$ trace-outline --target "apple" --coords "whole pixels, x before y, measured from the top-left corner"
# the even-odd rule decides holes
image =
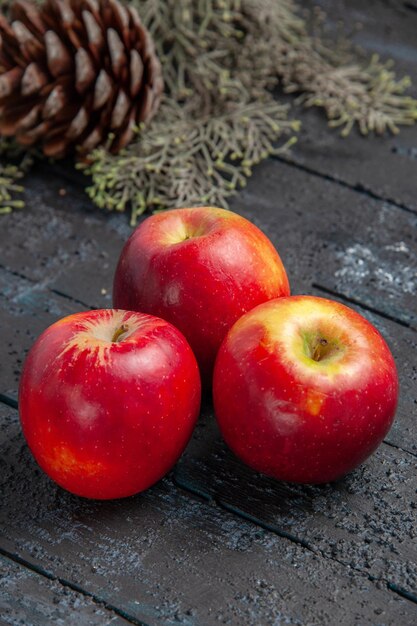
[[[36,460],[44,471],[62,487],[77,495],[97,499],[109,499],[130,496],[147,488],[164,476],[174,465],[188,442],[196,422],[200,404],[201,386],[197,364],[190,347],[180,332],[166,321],[148,315],[116,310],[96,310],[68,316],[49,327],[32,346],[24,365],[19,390],[19,405],[22,428],[28,444]]]
[[[242,317],[229,331],[219,351],[214,372],[213,390],[215,411],[220,429],[226,442],[235,454],[254,469],[281,480],[300,483],[323,483],[337,480],[363,462],[379,445],[392,424],[398,400],[398,381],[395,364],[389,348],[377,330],[357,312],[335,301],[311,296],[295,296],[274,300],[260,305]]]
[[[285,269],[277,252],[270,241],[255,225],[233,212],[211,207],[199,207],[170,210],[151,216],[135,230],[123,248],[114,278],[113,303],[116,308],[141,311],[167,319],[184,333],[197,358],[204,383],[210,385],[215,357],[226,332],[241,315],[261,303],[274,298],[289,295],[289,285]]]

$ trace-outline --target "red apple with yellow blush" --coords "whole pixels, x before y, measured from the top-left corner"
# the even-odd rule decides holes
[[[271,301],[255,308],[240,319],[229,331],[219,351],[214,372],[213,390],[215,410],[220,429],[227,444],[243,461],[256,470],[281,480],[302,483],[324,483],[338,479],[363,462],[379,445],[390,428],[393,421],[398,399],[398,380],[395,364],[389,348],[377,330],[361,315],[340,303],[312,296],[294,296]]]
[[[166,321],[147,315],[131,312],[111,310],[97,310],[68,316],[49,327],[37,340],[29,353],[24,366],[19,389],[19,408],[23,431],[32,453],[43,470],[62,487],[77,495],[100,499],[119,498],[132,495],[146,489],[161,478],[173,467],[189,440],[197,419],[200,403],[200,378],[197,364],[191,349],[182,334]]]
[[[185,335],[195,354],[206,386],[210,384],[214,362],[219,347],[228,329],[246,312],[261,303],[277,297],[289,295],[289,285],[285,269],[277,252],[268,238],[252,223],[233,212],[211,207],[173,209],[149,217],[133,233],[122,251],[114,278],[113,303],[116,308],[140,311],[161,317],[175,325]]]

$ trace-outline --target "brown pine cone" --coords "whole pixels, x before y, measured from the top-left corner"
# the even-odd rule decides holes
[[[76,147],[84,154],[105,141],[110,131],[116,135],[110,148],[115,153],[131,140],[136,124],[150,120],[158,108],[163,90],[162,73],[151,36],[142,24],[135,9],[123,6],[116,0],[46,0],[39,8],[25,0],[16,0],[12,5],[10,22],[0,14],[0,135],[15,137],[20,144],[27,146],[39,144],[47,156],[62,157]]]

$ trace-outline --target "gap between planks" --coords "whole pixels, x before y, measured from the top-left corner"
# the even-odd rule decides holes
[[[373,307],[363,303],[359,300],[352,298],[320,284],[314,282],[311,286],[321,292],[328,295],[336,297],[350,304],[356,305],[364,310],[368,311],[377,315],[380,317],[388,320],[398,324],[414,332],[417,332],[416,328],[415,328],[403,320],[396,317],[383,312]]]
[[[417,604],[417,596],[384,578],[379,578],[365,573],[357,567],[350,565],[339,559],[324,554],[322,550],[313,547],[307,542],[281,529],[274,525],[264,522],[256,517],[246,513],[240,509],[224,502],[188,485],[188,484],[178,479],[174,474],[172,479],[174,484],[182,490],[200,498],[207,503],[214,504],[220,508],[234,515],[267,531],[298,545],[319,557],[337,563],[343,567],[353,570],[360,576],[375,583],[384,583],[387,589],[413,603]]]
[[[57,289],[46,286],[47,290],[56,295],[64,298],[91,310],[95,310],[96,308],[84,302]],[[0,263],[0,269],[16,277],[26,281],[35,285],[39,285],[38,281],[12,269]]]
[[[405,9],[415,12],[417,12],[417,2],[408,1],[402,2]]]
[[[300,163],[290,158],[277,155],[271,155],[271,160],[282,163],[314,176],[355,192],[363,196],[382,202],[387,203],[389,207],[393,207],[411,214],[417,215],[417,211],[406,205],[388,197],[383,196],[366,187],[359,183],[355,185],[342,180],[330,174],[326,174],[308,166]]]
[[[0,546],[0,554],[19,565],[50,581],[57,582],[63,587],[78,593],[90,599],[97,605],[104,608],[110,612],[137,626],[148,626],[146,623],[138,619],[100,597],[93,593],[86,590],[77,584],[55,575],[39,566],[21,557],[17,554],[8,551]]]

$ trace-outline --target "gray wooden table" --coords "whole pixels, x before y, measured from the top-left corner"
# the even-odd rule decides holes
[[[40,165],[27,181],[26,209],[0,219],[0,624],[49,625],[159,624],[193,626],[227,624],[242,626],[315,625],[417,625],[416,504],[417,322],[417,127],[405,129],[399,136],[365,140],[354,134],[345,141],[329,130],[320,112],[303,113],[304,128],[298,144],[287,159],[271,159],[257,168],[248,187],[232,202],[232,208],[262,227],[278,248],[292,280],[293,292],[329,295],[356,308],[381,330],[395,354],[401,381],[401,396],[396,423],[375,456],[337,485],[305,488],[279,483],[252,472],[233,457],[219,437],[209,400],[204,402],[202,415],[190,445],[172,473],[146,493],[122,501],[96,502],[73,497],[53,484],[35,465],[19,429],[16,395],[22,360],[37,335],[57,318],[84,308],[111,306],[112,271],[121,248],[130,231],[127,216],[103,213],[91,206],[81,186],[65,171]],[[411,75],[417,87],[417,1],[336,1],[321,1],[334,22],[340,17],[365,24],[356,40],[371,52],[385,52],[397,60],[397,71]]]

